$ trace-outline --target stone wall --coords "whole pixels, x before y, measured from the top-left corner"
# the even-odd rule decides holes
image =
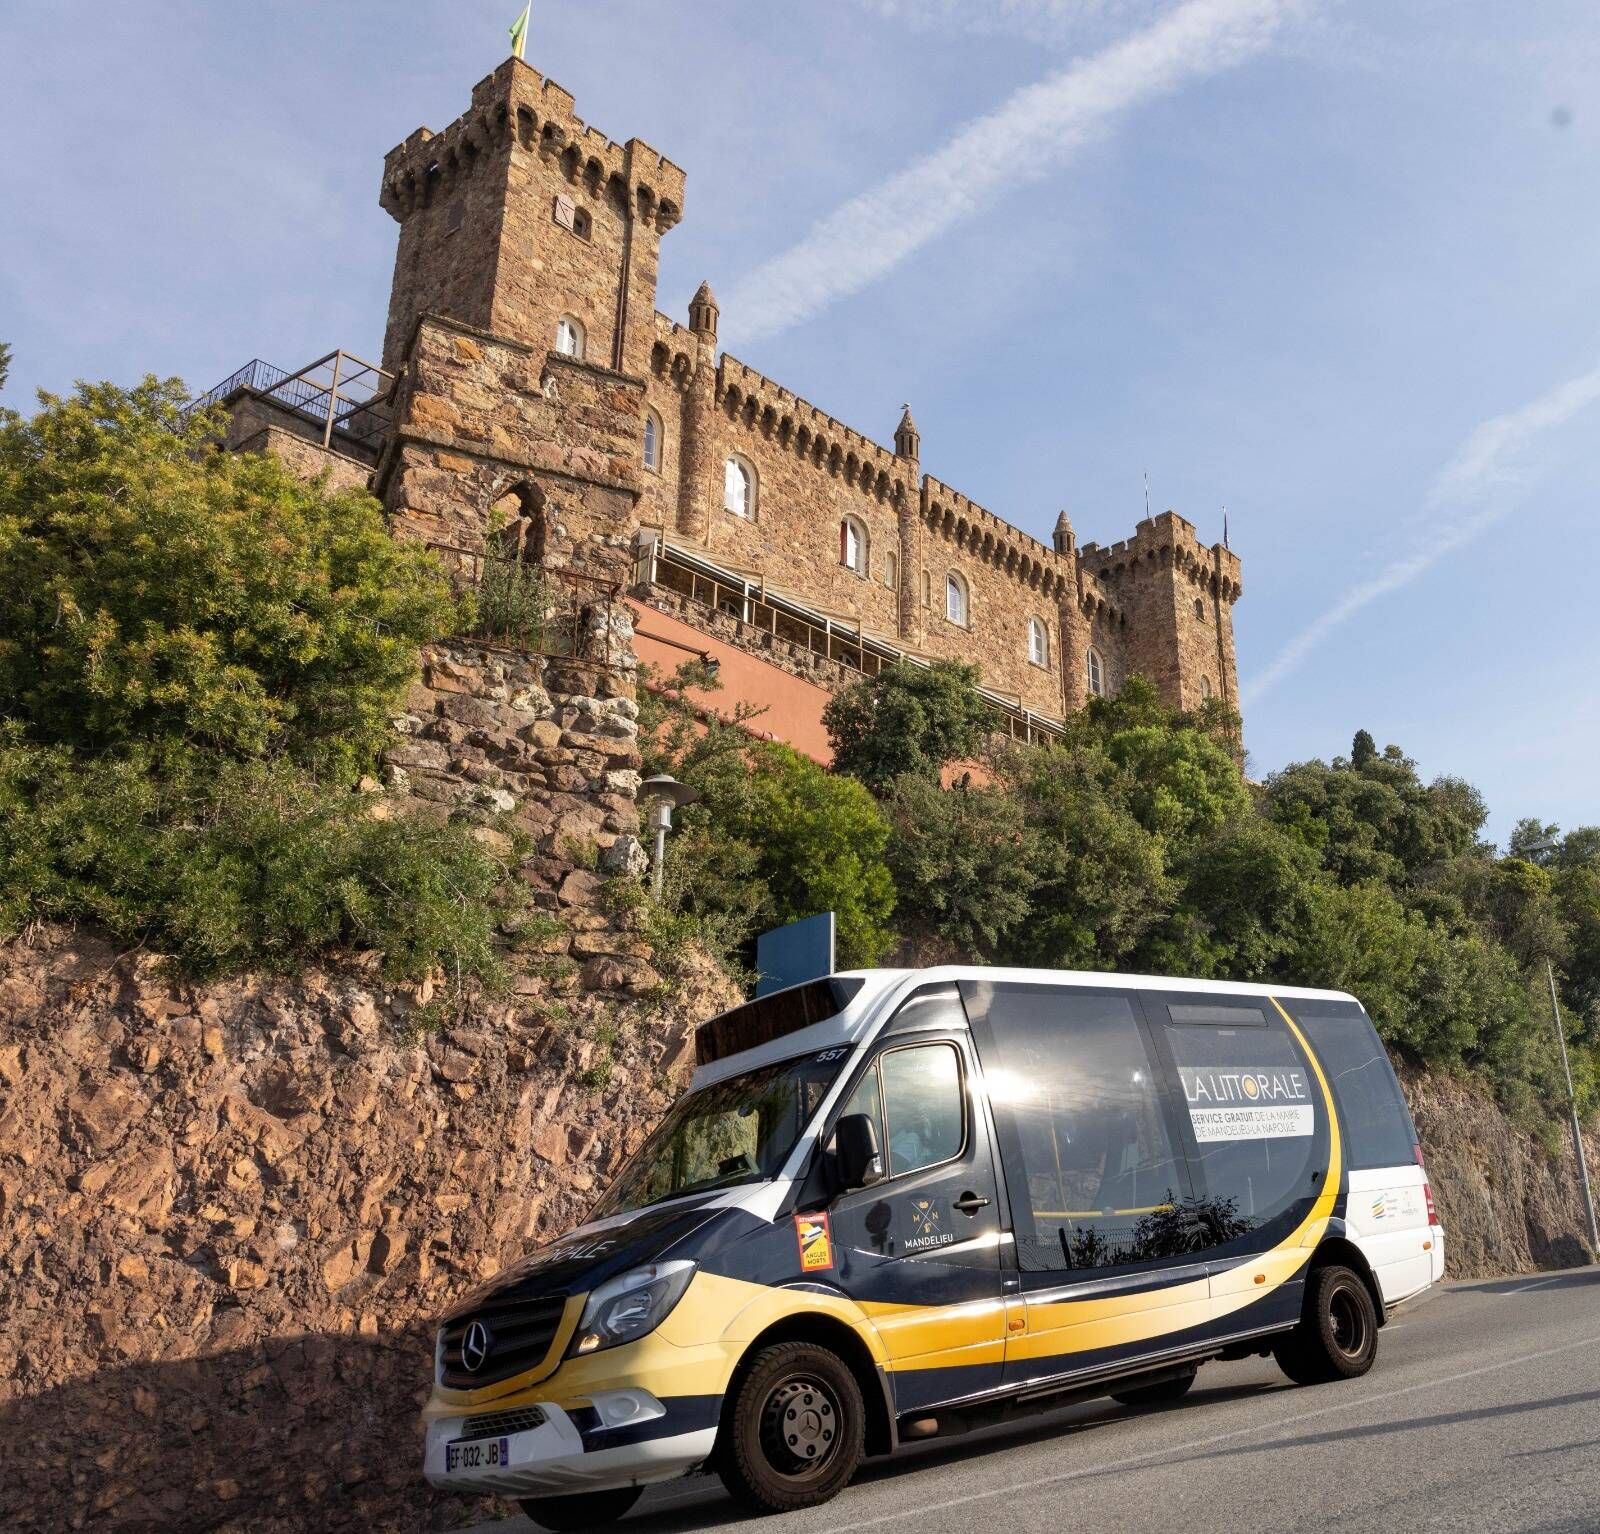
[[[577,1220],[682,1084],[693,1056],[689,1027],[738,999],[717,972],[680,964],[669,1000],[638,1001],[625,990],[564,991],[559,981],[525,983],[513,998],[475,1004],[446,1026],[418,1036],[411,1023],[422,995],[386,985],[360,960],[282,980],[251,977],[197,988],[168,982],[154,957],[121,955],[90,937],[48,928],[0,949],[0,1429],[6,1445],[0,1523],[7,1530],[115,1529],[125,1534],[218,1530],[271,1534],[437,1530],[496,1510],[430,1494],[421,1481],[419,1407],[429,1389],[434,1321],[471,1288]],[[586,891],[561,890],[562,913],[581,914]]]
[[[247,390],[225,401],[230,415],[224,446],[232,452],[269,452],[278,457],[297,474],[308,481],[326,473],[329,489],[368,488],[373,463],[322,446],[319,434],[313,441],[306,421]]]
[[[511,467],[538,468],[541,445],[558,439],[579,455],[589,433],[608,470],[579,476],[628,495],[595,519],[616,534],[654,525],[811,607],[844,617],[914,653],[978,663],[987,686],[1055,718],[1086,701],[1091,646],[1104,690],[1114,692],[1136,671],[1151,677],[1170,704],[1193,708],[1208,691],[1237,706],[1230,607],[1239,594],[1237,559],[1223,548],[1202,549],[1190,525],[1170,516],[1142,523],[1133,538],[1091,559],[1063,518],[1051,545],[1040,542],[920,470],[921,442],[907,415],[891,449],[840,422],[744,363],[716,352],[718,309],[707,285],[694,298],[686,327],[655,311],[659,238],[681,215],[684,173],[637,139],[619,146],[576,117],[571,95],[514,60],[476,86],[469,112],[438,135],[421,128],[387,157],[381,201],[402,224],[384,364],[432,376],[401,383],[411,398],[398,471],[434,507],[455,500],[481,525],[485,498]],[[543,361],[563,314],[584,326],[585,360],[615,396],[594,414],[584,387],[567,400],[557,360]],[[459,335],[451,411],[441,405],[438,359],[420,342],[439,314],[475,331]],[[753,514],[743,518],[724,509],[724,468],[736,457],[755,479]],[[841,524],[854,518],[867,549],[859,569],[841,560]],[[560,410],[527,409],[533,377],[554,382]],[[945,583],[953,575],[965,585],[968,619],[948,618]],[[1043,664],[1030,653],[1030,619],[1045,630]],[[645,422],[656,424],[658,462],[645,465]],[[526,360],[509,368],[491,349],[521,345]]]

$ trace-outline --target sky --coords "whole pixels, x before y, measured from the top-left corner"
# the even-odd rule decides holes
[[[1600,518],[1600,7],[1583,0],[875,0],[535,0],[527,56],[615,140],[641,136],[688,171],[685,219],[663,242],[659,308],[681,320],[702,277],[718,291],[725,348],[879,442],[890,442],[903,400],[915,406],[925,469],[1041,539],[1065,508],[1083,541],[1116,541],[1151,507],[1179,511],[1211,543],[1228,527],[1244,573],[1235,631],[1252,774],[1347,751],[1357,728],[1483,790],[1497,840],[1524,814],[1568,826],[1600,822]],[[15,351],[5,404],[87,379],[180,374],[198,393],[256,355],[291,369],[337,347],[378,355],[397,228],[376,204],[383,154],[421,124],[443,129],[505,53],[516,0],[343,0],[339,3],[11,0],[0,13],[0,83],[13,149],[0,163],[0,335]]]

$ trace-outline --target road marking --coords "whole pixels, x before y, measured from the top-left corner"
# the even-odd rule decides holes
[[[1291,1425],[1392,1400],[1424,1390],[1430,1390],[1574,1350],[1600,1345],[1600,1334],[1591,1337],[1408,1386],[1278,1419],[1269,1426],[1254,1424],[1185,1443],[1170,1445],[1127,1457],[928,1504],[921,1504],[913,1510],[886,1514],[834,1527],[834,1534],[847,1534],[914,1516],[921,1517],[944,1510],[1056,1484],[1210,1446],[1250,1434],[1274,1434]]]
[[[1525,1285],[1509,1291],[1502,1291],[1503,1294],[1518,1294],[1541,1288],[1560,1281],[1567,1277],[1566,1272],[1543,1280]]]

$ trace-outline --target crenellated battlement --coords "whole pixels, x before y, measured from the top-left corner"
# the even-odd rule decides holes
[[[863,435],[739,360],[724,353],[718,366],[716,402],[732,422],[762,433],[802,459],[881,500],[898,501],[915,494],[904,475],[904,462],[889,449]]]
[[[1069,596],[1072,573],[1070,563],[1049,546],[1023,532],[929,474],[924,477],[923,518],[929,528],[945,540],[1036,590],[1041,590],[1059,601]]]
[[[421,127],[387,155],[379,203],[402,223],[418,208],[449,192],[493,150],[533,152],[558,162],[566,179],[598,196],[603,191],[618,205],[636,204],[638,213],[663,234],[681,220],[686,178],[683,170],[639,138],[619,144],[575,115],[573,95],[520,60],[510,59],[474,87],[470,110],[439,134]]]
[[[1093,543],[1082,545],[1080,552],[1086,570],[1113,586],[1125,579],[1135,579],[1152,570],[1175,568],[1194,584],[1208,586],[1221,598],[1232,604],[1242,592],[1239,557],[1220,543],[1208,547],[1202,544],[1192,523],[1172,510],[1139,521],[1132,537],[1104,547]]]

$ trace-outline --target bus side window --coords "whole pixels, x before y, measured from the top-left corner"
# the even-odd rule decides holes
[[[1172,1054],[1195,1147],[1197,1209],[1211,1230],[1211,1247],[1225,1246],[1269,1227],[1291,1228],[1322,1188],[1327,1165],[1327,1122],[1321,1091],[1309,1063],[1269,1000],[1251,997],[1187,998],[1152,996],[1147,1002]]]
[[[1187,1181],[1169,1136],[1157,1081],[1131,995],[1041,986],[996,986],[988,999],[983,1064],[999,1131],[1002,1158],[1011,1195],[1019,1264],[1027,1271],[1103,1268],[1159,1260],[1191,1249],[1185,1230]]]

